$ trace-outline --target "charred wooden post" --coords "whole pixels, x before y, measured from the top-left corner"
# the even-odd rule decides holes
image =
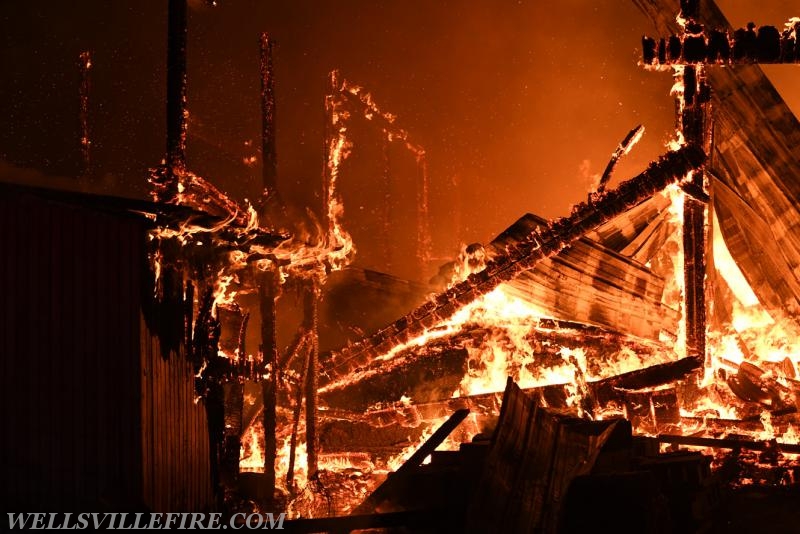
[[[294,492],[294,479],[295,459],[297,447],[299,424],[302,408],[302,402],[305,391],[303,386],[308,369],[304,367],[304,373],[301,377],[301,386],[297,388],[297,393],[295,396],[295,405],[292,414],[292,430],[290,440],[289,460],[286,477],[286,484],[287,488],[290,492]]]
[[[250,314],[244,313],[241,320],[237,350],[237,361],[231,367],[231,376],[224,386],[225,398],[225,441],[223,447],[222,474],[223,482],[229,485],[236,479],[239,469],[242,433],[246,429],[243,425],[244,395],[244,368],[243,363],[246,358],[246,335]]]
[[[306,289],[304,297],[304,317],[303,321],[305,329],[309,333],[307,353],[306,388],[306,437],[308,473],[309,480],[316,475],[318,467],[318,457],[319,437],[317,431],[317,408],[318,404],[319,370],[318,315],[319,301],[321,290],[318,281],[314,278]]]
[[[276,436],[277,418],[276,414],[277,402],[278,375],[280,371],[278,367],[276,310],[275,301],[279,295],[280,289],[279,274],[274,270],[267,270],[262,276],[259,286],[259,297],[260,303],[262,351],[263,358],[260,372],[263,407],[263,422],[265,442],[264,463],[263,494],[272,497],[276,486],[275,473],[275,463],[277,456],[277,447]]]
[[[707,244],[706,204],[686,195],[684,202],[683,238],[684,258],[684,309],[686,325],[686,354],[700,359],[705,359],[706,325],[705,281],[706,266],[705,255]],[[706,82],[703,65],[688,64],[683,69],[683,81],[684,89],[681,104],[680,128],[686,143],[708,149],[710,144],[710,90]],[[684,39],[684,60],[697,59],[702,62],[705,58],[703,28],[696,20],[699,16],[699,0],[681,0],[681,16],[687,20]],[[691,173],[691,187],[705,191],[705,179],[703,169],[698,169]]]
[[[684,253],[684,297],[686,328],[686,355],[705,358],[706,317],[705,288],[706,261],[705,256],[707,244],[706,204],[687,194],[684,199],[683,241]],[[710,92],[701,66],[686,66],[683,74],[685,87],[682,106],[681,125],[685,142],[706,148],[710,143],[710,137],[707,133],[710,128]],[[701,191],[705,191],[705,177],[702,168],[691,172],[690,186]]]
[[[278,169],[276,135],[276,120],[275,79],[273,63],[273,55],[274,41],[266,31],[260,35],[260,68],[261,90],[262,132],[262,213],[264,217],[276,216],[285,219],[285,209],[278,188],[277,181]],[[282,219],[279,223],[285,223]]]
[[[91,55],[90,51],[82,51],[79,56],[79,72],[80,76],[79,93],[79,133],[80,163],[79,176],[85,178],[89,175],[91,160],[91,145],[89,125],[89,107],[90,85],[90,71],[92,66]]]
[[[331,364],[325,373],[331,382],[370,362],[373,358],[423,333],[428,329],[449,318],[464,306],[532,267],[544,259],[555,255],[588,232],[614,217],[630,209],[701,166],[705,160],[705,155],[699,146],[691,145],[665,155],[638,176],[619,185],[617,189],[607,192],[595,202],[575,205],[570,216],[552,221],[546,228],[532,232],[511,251],[496,257],[482,271],[474,273],[462,282],[439,294],[399,320],[366,339],[332,355]]]
[[[168,7],[167,77],[167,104],[166,108],[167,124],[166,164],[167,170],[167,183],[162,200],[167,201],[174,199],[178,191],[178,179],[176,173],[185,170],[186,162],[186,121],[187,75],[186,62],[188,17],[187,0],[169,0]]]

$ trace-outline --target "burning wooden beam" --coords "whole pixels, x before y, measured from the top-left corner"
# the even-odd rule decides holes
[[[598,185],[596,189],[596,193],[603,193],[609,183],[614,170],[617,164],[622,157],[627,154],[640,139],[644,132],[644,125],[639,125],[630,131],[617,147],[611,157],[601,177]]]
[[[532,267],[544,259],[555,255],[585,234],[650,197],[670,184],[679,181],[690,171],[699,168],[705,160],[702,150],[695,146],[688,146],[664,156],[640,175],[622,184],[616,189],[606,193],[596,203],[585,203],[575,206],[571,216],[553,221],[544,229],[531,234],[513,250],[490,261],[484,270],[476,273],[430,300],[393,324],[362,341],[333,354],[326,373],[329,380],[343,377],[368,363],[375,357],[422,334],[428,329],[452,316],[457,310]]]

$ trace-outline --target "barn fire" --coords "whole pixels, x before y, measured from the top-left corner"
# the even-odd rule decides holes
[[[654,24],[654,33],[641,39],[636,69],[671,79],[676,119],[672,139],[645,169],[619,181],[620,167],[647,134],[644,126],[631,124],[585,198],[562,217],[544,218],[527,212],[488,242],[465,245],[445,259],[433,253],[430,154],[417,135],[374,94],[339,70],[330,71],[321,104],[324,119],[320,176],[303,184],[320,204],[313,209],[297,207],[281,187],[276,72],[281,50],[268,32],[258,38],[260,140],[236,164],[259,172],[256,196],[240,199],[193,167],[187,132],[201,123],[190,112],[187,42],[190,1],[168,0],[166,9],[166,155],[146,172],[147,200],[4,182],[0,187],[0,247],[14,253],[2,262],[3,301],[3,498],[10,511],[219,512],[226,518],[257,513],[285,514],[284,529],[299,532],[395,531],[400,532],[735,532],[773,518],[776,532],[794,531],[793,501],[800,487],[800,274],[800,194],[793,178],[800,168],[800,124],[760,66],[800,62],[799,18],[780,27],[751,24],[736,30],[712,0],[634,0],[633,4]],[[360,242],[348,225],[352,197],[342,193],[351,164],[367,136],[378,167],[376,220],[370,229],[389,273],[359,266]],[[76,175],[85,179],[95,166],[91,112],[96,54],[86,49],[78,55]],[[392,159],[402,159],[413,184],[413,209],[401,229],[392,223]],[[435,265],[432,279],[411,281],[390,273],[398,233],[412,238],[411,262],[420,274]]]

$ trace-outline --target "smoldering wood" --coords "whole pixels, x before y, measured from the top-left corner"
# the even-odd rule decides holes
[[[758,413],[738,419],[733,419],[714,417],[708,415],[698,416],[682,416],[681,421],[686,424],[696,426],[702,424],[712,434],[725,432],[729,433],[738,431],[763,432],[764,428],[761,418],[764,410],[759,408]],[[776,433],[784,434],[790,426],[797,423],[797,416],[798,410],[796,406],[790,406],[768,411]]]
[[[576,205],[571,216],[553,221],[543,232],[534,232],[514,251],[490,261],[485,270],[471,275],[465,280],[430,300],[392,325],[379,331],[374,335],[337,353],[326,373],[328,379],[343,377],[393,347],[421,334],[428,328],[450,317],[461,307],[496,288],[501,283],[512,279],[544,259],[553,256],[591,230],[642,202],[672,183],[677,182],[691,170],[698,168],[706,159],[699,147],[689,146],[667,154],[637,177],[621,184],[617,189],[606,193],[597,203]]]

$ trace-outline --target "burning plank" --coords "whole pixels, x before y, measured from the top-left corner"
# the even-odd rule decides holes
[[[673,332],[677,329],[678,313],[661,304],[665,281],[640,263],[617,253],[587,237],[583,237],[554,257],[546,259],[507,284],[508,292],[563,319],[624,331],[635,336],[658,342],[661,331]],[[488,246],[488,256],[493,258],[512,248],[528,235],[546,227],[547,221],[527,213]]]
[[[682,179],[690,170],[698,168],[705,160],[704,154],[696,147],[690,146],[668,154],[637,177],[621,184],[616,190],[606,193],[598,202],[590,204],[584,203],[575,207],[571,216],[554,221],[543,231],[531,234],[513,250],[490,261],[484,270],[471,275],[465,280],[433,298],[409,314],[360,343],[351,346],[334,355],[326,373],[329,379],[343,377],[372,360],[377,355],[388,352],[391,348],[422,334],[428,329],[452,316],[455,312],[479,297],[488,293],[504,282],[514,279],[546,258],[552,257],[587,233],[614,217],[637,205],[668,185]]]

